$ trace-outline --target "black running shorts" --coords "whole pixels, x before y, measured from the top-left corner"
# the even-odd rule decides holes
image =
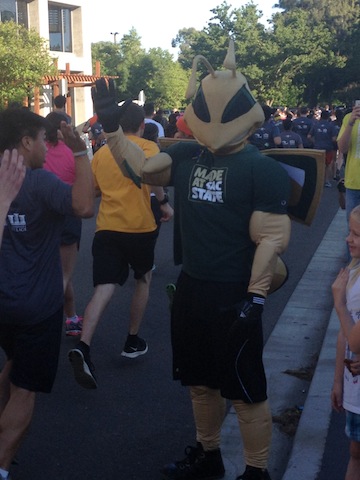
[[[133,233],[126,233],[110,231],[100,231],[96,232],[93,242],[92,248],[93,260],[93,280],[94,286],[101,284],[116,284],[123,285],[127,280],[129,273],[129,266],[134,270],[134,279],[139,279],[152,269],[154,262],[154,253],[156,241],[158,234],[156,229],[154,232],[137,234]]]
[[[263,337],[261,316],[254,318],[250,322],[239,319],[237,306],[246,295],[247,286],[243,284],[212,282],[195,279],[182,272],[178,280],[172,308],[171,333],[173,352],[173,377],[184,385],[191,386],[201,385],[220,390],[223,397],[234,400],[242,400],[247,403],[266,401],[266,379],[262,360],[263,344]]]
[[[8,360],[12,360],[13,364],[11,369],[10,378],[11,383],[18,387],[31,391],[38,392],[50,393],[56,376],[57,371],[63,324],[63,308],[42,322],[32,325],[26,325],[0,324],[0,345],[5,352]]]

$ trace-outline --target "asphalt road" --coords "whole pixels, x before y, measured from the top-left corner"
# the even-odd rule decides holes
[[[141,331],[149,346],[148,354],[136,359],[129,359],[120,356],[127,333],[128,311],[134,280],[130,277],[125,287],[119,287],[105,312],[94,337],[91,351],[99,385],[96,391],[84,390],[75,382],[66,352],[77,342],[73,338],[63,337],[58,375],[51,395],[39,395],[31,428],[18,454],[19,464],[12,468],[13,480],[160,480],[159,469],[164,463],[182,458],[185,445],[194,444],[194,431],[191,408],[187,390],[171,379],[171,357],[168,302],[165,290],[166,284],[176,280],[179,270],[172,262],[172,224],[163,224],[156,250],[156,269],[153,276],[150,299]],[[267,339],[292,292],[306,268],[338,208],[336,188],[324,190],[319,210],[311,227],[293,223],[292,239],[284,258],[290,270],[290,276],[287,283],[267,300],[264,317],[264,334]],[[92,271],[91,245],[94,229],[94,219],[83,220],[83,234],[74,283],[76,292],[78,314],[82,313],[92,294]]]

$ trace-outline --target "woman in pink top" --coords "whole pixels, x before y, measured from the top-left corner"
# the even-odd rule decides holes
[[[66,335],[74,336],[81,334],[82,324],[82,318],[76,314],[74,292],[72,278],[80,243],[81,233],[81,218],[73,216],[67,216],[64,223],[64,227],[61,236],[60,254],[62,263],[64,291],[64,311],[66,318],[65,327]],[[72,185],[75,178],[75,161],[72,150],[61,140],[60,125],[61,121],[67,121],[66,117],[58,112],[51,112],[46,118],[48,121],[48,127],[46,133],[46,141],[47,151],[44,166],[45,169],[52,172],[59,178],[66,183]]]

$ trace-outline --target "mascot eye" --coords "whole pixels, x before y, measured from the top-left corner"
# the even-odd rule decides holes
[[[238,118],[245,114],[249,112],[255,103],[255,100],[249,91],[246,85],[242,85],[244,86],[235,94],[227,105],[224,111],[222,116],[221,123],[226,123]]]
[[[201,86],[200,86],[192,103],[193,108],[196,115],[201,121],[208,123],[210,123],[211,119],[204,94]]]

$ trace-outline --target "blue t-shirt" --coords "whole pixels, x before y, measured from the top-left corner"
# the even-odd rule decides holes
[[[315,121],[310,131],[310,135],[314,138],[314,149],[320,149],[328,151],[334,150],[334,138],[336,139],[337,135],[336,128],[334,124],[329,120],[319,120]]]
[[[296,133],[290,130],[291,131],[282,131],[280,135],[281,139],[281,143],[283,148],[299,148],[299,145],[302,144],[302,138]]]
[[[63,283],[59,248],[60,244],[60,235],[65,215],[73,213],[72,204],[71,187],[60,180],[53,174],[42,169],[31,170],[27,169],[25,180],[18,195],[10,206],[4,231],[3,240],[0,251],[0,323],[33,324],[41,322],[56,312],[63,304]]]
[[[302,139],[302,141],[304,148],[312,148],[312,143],[307,137],[311,129],[314,121],[307,117],[298,117],[292,121],[292,131],[300,135]]]
[[[260,150],[275,148],[276,146],[274,142],[274,137],[280,137],[280,132],[279,128],[272,119],[267,120],[269,121],[264,122],[263,126],[256,130],[249,138],[249,143],[255,146]]]

